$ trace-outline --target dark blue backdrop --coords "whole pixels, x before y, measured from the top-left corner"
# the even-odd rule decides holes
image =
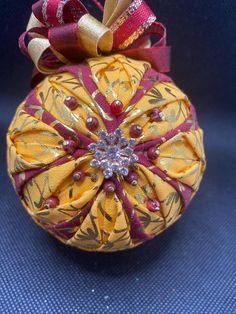
[[[29,218],[20,204],[7,178],[5,159],[5,132],[17,105],[27,93],[31,67],[30,62],[22,57],[17,48],[17,37],[23,31],[30,13],[31,1],[21,1],[10,0],[0,2],[1,55],[0,66],[0,100],[1,112],[0,116],[1,146],[0,155],[2,166],[0,173],[1,194],[0,201],[1,208],[0,249],[0,313],[126,313],[236,313],[236,195],[235,191],[236,161],[235,126],[236,56],[236,0],[194,0],[148,1],[158,16],[159,20],[167,25],[172,52],[172,75],[178,85],[187,92],[195,105],[199,115],[200,122],[205,131],[205,139],[208,167],[200,191],[184,216],[178,223],[158,238],[136,250],[108,255],[86,253],[62,246],[38,228]]]

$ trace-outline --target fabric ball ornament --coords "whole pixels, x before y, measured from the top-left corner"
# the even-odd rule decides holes
[[[203,145],[203,133],[198,124],[194,108],[187,97],[172,81],[169,77],[152,69],[149,63],[134,60],[118,54],[105,57],[92,58],[79,65],[65,66],[53,74],[46,77],[28,96],[18,108],[7,135],[9,173],[16,190],[19,194],[23,205],[36,223],[63,243],[83,250],[108,252],[133,248],[158,235],[178,220],[182,215],[198,189],[205,167],[205,161]]]

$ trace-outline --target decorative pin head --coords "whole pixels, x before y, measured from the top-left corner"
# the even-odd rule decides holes
[[[97,118],[93,117],[89,117],[88,119],[87,117],[86,123],[86,127],[91,131],[95,131],[98,127],[99,124]]]
[[[101,169],[105,178],[108,179],[112,177],[115,173],[123,176],[127,176],[129,172],[129,166],[138,161],[138,156],[134,152],[134,148],[136,141],[133,139],[127,139],[122,136],[122,129],[116,129],[114,133],[108,133],[102,129],[99,133],[99,140],[95,143],[89,144],[88,148],[93,154],[94,159],[90,162],[91,167]]]
[[[111,110],[114,115],[119,115],[121,114],[123,109],[123,105],[121,101],[117,100],[115,100],[111,105]]]
[[[57,196],[52,196],[48,198],[45,201],[44,207],[45,209],[49,209],[57,207],[59,204],[59,200]]]
[[[67,96],[64,101],[64,104],[71,110],[73,110],[77,108],[78,104],[78,103],[75,97],[71,96]]]

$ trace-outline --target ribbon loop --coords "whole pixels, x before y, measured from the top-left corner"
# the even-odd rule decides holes
[[[113,43],[111,30],[104,25],[89,14],[86,14],[79,20],[78,25],[77,35],[79,40],[84,48],[85,53],[90,57],[94,57],[98,56],[101,52],[105,53],[109,53],[112,49]]]
[[[120,1],[114,0],[109,0],[111,1],[106,1],[105,4],[103,18],[103,24],[104,24],[109,27],[114,23],[117,19],[130,5],[132,1],[133,0],[118,0]]]
[[[140,0],[135,0],[115,22],[111,25],[111,29],[113,32],[114,39],[113,49],[121,49],[121,50],[125,49],[131,45],[137,39],[143,34],[146,29],[147,29],[155,22],[156,18],[151,10],[144,1]]]
[[[51,47],[57,52],[61,54],[66,57],[66,58],[72,62],[78,62],[82,60],[85,56],[85,54],[83,48],[78,40],[76,33],[77,29],[77,23],[69,23],[71,24],[67,24],[60,26],[54,27],[49,30],[48,36]]]
[[[64,24],[73,22],[77,22],[84,14],[88,13],[87,9],[83,5],[80,0],[40,0],[32,6],[32,10],[37,19],[43,24],[48,27],[53,27]]]
[[[132,58],[141,59],[150,62],[155,69],[162,72],[166,72],[169,70],[170,50],[166,45],[166,31],[164,26],[159,23],[155,23],[156,17],[148,6],[144,0],[105,0],[103,22],[102,22],[91,16],[80,0],[40,0],[32,6],[32,13],[27,28],[26,32],[22,34],[19,40],[19,45],[22,52],[30,57],[33,61],[38,71],[46,75],[51,73],[57,68],[62,65],[81,61],[89,57],[95,57],[112,53],[121,53]],[[157,43],[150,47],[150,36],[157,35],[160,37]],[[24,41],[28,38],[28,46]]]

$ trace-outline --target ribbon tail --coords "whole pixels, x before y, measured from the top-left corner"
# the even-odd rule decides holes
[[[146,61],[150,63],[155,70],[162,73],[166,73],[170,72],[170,67],[171,61],[170,63],[171,48],[168,46],[164,46],[162,47],[141,48],[138,48],[130,49],[123,51],[122,50],[122,54],[126,56],[134,59]]]

